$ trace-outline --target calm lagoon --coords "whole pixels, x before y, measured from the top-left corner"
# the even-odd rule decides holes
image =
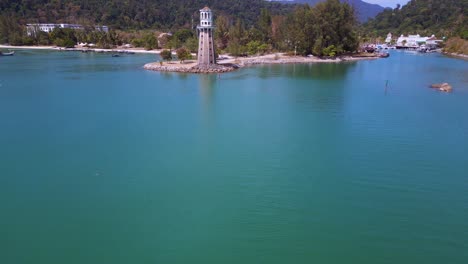
[[[146,63],[157,60],[154,55],[134,55],[115,58],[107,54],[23,50],[10,57],[0,57],[0,263],[10,264],[155,263],[370,263],[468,263],[468,61],[431,54],[423,55],[393,51],[389,59],[333,64],[283,65],[251,67],[218,76],[151,72],[141,68]],[[448,82],[454,87],[453,93],[443,93],[427,88],[431,83]]]

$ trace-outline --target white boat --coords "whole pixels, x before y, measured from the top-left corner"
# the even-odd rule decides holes
[[[16,51],[12,51],[5,53],[1,51],[0,52],[0,56],[13,56],[15,52]]]

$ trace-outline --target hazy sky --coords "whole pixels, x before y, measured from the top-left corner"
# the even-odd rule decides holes
[[[378,4],[384,7],[392,7],[392,8],[396,7],[396,4],[404,5],[405,4],[410,0],[362,0],[369,3],[371,3]]]

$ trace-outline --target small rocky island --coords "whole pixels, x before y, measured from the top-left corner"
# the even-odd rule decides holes
[[[306,63],[329,62],[327,63],[374,59],[381,57],[377,54],[358,54],[351,56],[344,56],[333,58],[327,58],[325,59],[313,56],[304,57],[302,56],[288,56],[282,53],[262,55],[263,56],[235,58],[225,56],[222,61],[217,62],[216,57],[214,43],[214,29],[212,9],[205,7],[200,10],[200,24],[197,28],[198,34],[198,46],[197,61],[193,60],[177,62],[155,62],[144,65],[145,69],[150,70],[166,72],[195,73],[218,73],[229,72],[242,67],[254,65],[269,64],[285,64]]]
[[[430,88],[437,89],[440,91],[445,92],[451,92],[452,90],[452,86],[447,83],[441,83],[439,84],[432,84],[430,87]]]
[[[215,64],[208,66],[200,66],[197,62],[191,61],[181,63],[177,62],[167,62],[163,63],[157,62],[149,63],[143,66],[145,69],[150,70],[166,72],[194,73],[220,73],[232,71],[240,67],[234,64]]]
[[[198,36],[198,50],[196,63],[192,62],[176,64],[172,63],[166,63],[166,64],[159,62],[146,64],[143,68],[150,70],[172,72],[199,73],[218,73],[231,71],[237,68],[234,65],[226,64],[221,65],[216,63],[216,58],[214,44],[214,33],[213,14],[211,8],[205,7],[200,10],[200,25],[197,26]]]

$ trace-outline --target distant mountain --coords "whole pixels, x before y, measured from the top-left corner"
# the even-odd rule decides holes
[[[372,4],[365,2],[361,0],[341,0],[342,2],[346,2],[353,6],[355,9],[357,17],[360,22],[365,22],[369,19],[374,17],[381,12],[384,11],[384,7],[376,4]],[[308,4],[311,6],[326,0],[266,0],[272,2],[277,2],[293,4]]]
[[[383,36],[390,32],[395,35],[406,34],[411,34],[430,35],[434,34],[438,37],[448,36],[459,36],[468,40],[468,0],[412,0],[402,7],[393,9],[388,8],[371,20],[364,24],[364,30],[374,35]]]

